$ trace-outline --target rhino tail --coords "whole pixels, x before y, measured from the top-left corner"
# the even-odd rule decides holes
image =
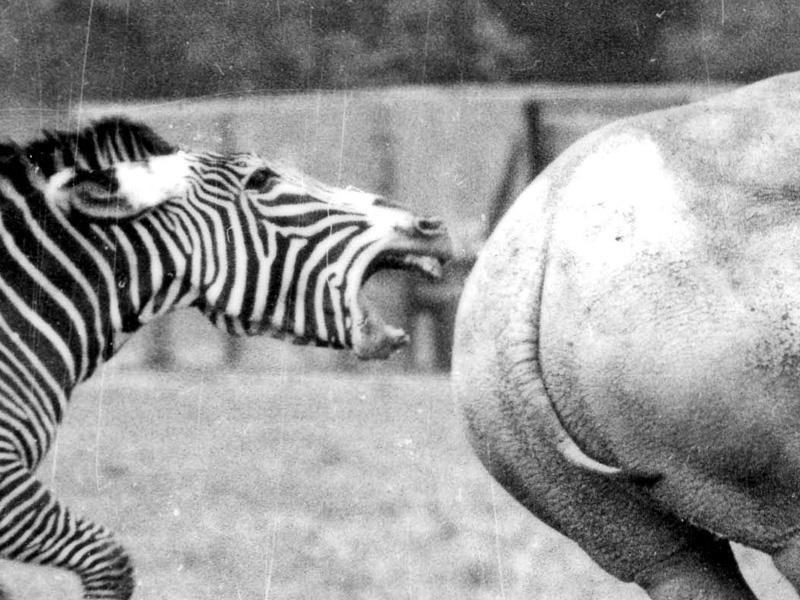
[[[557,422],[558,431],[555,441],[556,449],[568,463],[585,472],[590,472],[607,478],[643,484],[651,485],[661,478],[659,474],[635,469],[624,469],[619,467],[608,465],[591,457],[582,450],[564,427],[554,407],[551,403],[550,407]]]
[[[544,399],[543,414],[552,416],[551,430],[554,434],[552,441],[560,455],[570,464],[585,472],[593,473],[607,478],[647,484],[658,480],[661,475],[634,469],[617,467],[602,462],[588,455],[573,437],[562,419],[557,406],[553,401],[547,386],[545,374],[541,363],[540,348],[540,325],[541,315],[539,309],[526,319],[522,316],[518,317],[525,324],[522,328],[526,335],[527,344],[521,344],[522,348],[526,346],[526,357],[532,369],[531,377],[541,385],[538,396]],[[534,298],[528,305],[541,307],[544,285],[546,260],[542,259],[537,274],[538,279],[531,287]],[[542,253],[545,258],[548,250],[546,244]]]
[[[603,476],[617,478],[623,475],[623,471],[621,468],[610,466],[592,458],[582,451],[575,441],[565,432],[556,442],[556,447],[560,454],[571,464],[583,470],[594,472]]]
[[[658,479],[659,475],[625,467],[612,466],[590,456],[582,449],[565,424],[556,405],[553,401],[545,381],[538,354],[539,344],[529,340],[536,340],[538,335],[538,318],[526,322],[530,328],[527,340],[522,343],[509,345],[515,349],[514,354],[505,356],[508,363],[514,365],[506,376],[524,390],[528,402],[536,406],[534,413],[540,421],[538,426],[532,426],[541,432],[568,464],[584,472],[592,473],[607,478],[631,481],[650,482]],[[531,417],[524,410],[515,415],[519,423],[524,423]],[[512,402],[510,406],[518,406],[519,402]]]

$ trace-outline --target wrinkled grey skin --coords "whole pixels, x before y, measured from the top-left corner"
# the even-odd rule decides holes
[[[457,316],[453,380],[475,452],[498,481],[532,513],[579,544],[602,567],[620,579],[639,583],[654,599],[754,599],[739,573],[728,539],[765,551],[797,590],[800,586],[800,74],[770,79],[703,102],[620,121],[580,141],[557,160],[521,195],[485,246],[468,281]]]

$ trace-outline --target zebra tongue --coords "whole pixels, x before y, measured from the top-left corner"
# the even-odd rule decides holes
[[[352,334],[353,350],[357,357],[364,360],[375,359],[385,359],[397,350],[408,344],[409,336],[401,329],[392,326],[385,323],[377,312],[372,309],[363,298],[354,312],[354,321]]]

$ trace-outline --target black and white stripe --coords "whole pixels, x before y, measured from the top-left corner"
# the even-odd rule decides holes
[[[73,387],[90,376],[113,351],[115,338],[176,307],[196,305],[216,323],[234,333],[287,335],[299,341],[338,348],[355,346],[354,331],[368,328],[355,298],[364,276],[389,239],[412,222],[411,214],[380,204],[374,196],[351,190],[334,190],[282,170],[254,155],[181,152],[142,125],[108,118],[78,133],[52,133],[26,146],[0,145],[0,557],[72,569],[81,578],[86,598],[128,599],[134,587],[131,563],[125,552],[104,529],[70,514],[34,477],[34,471],[49,448]]]

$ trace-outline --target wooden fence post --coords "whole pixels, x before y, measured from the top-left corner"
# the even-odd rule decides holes
[[[523,116],[525,124],[524,135],[513,144],[504,176],[489,208],[485,236],[489,236],[499,221],[516,198],[515,184],[519,176],[519,168],[526,168],[525,181],[529,182],[539,175],[549,161],[542,134],[541,115],[541,107],[538,101],[527,101],[523,107]]]

